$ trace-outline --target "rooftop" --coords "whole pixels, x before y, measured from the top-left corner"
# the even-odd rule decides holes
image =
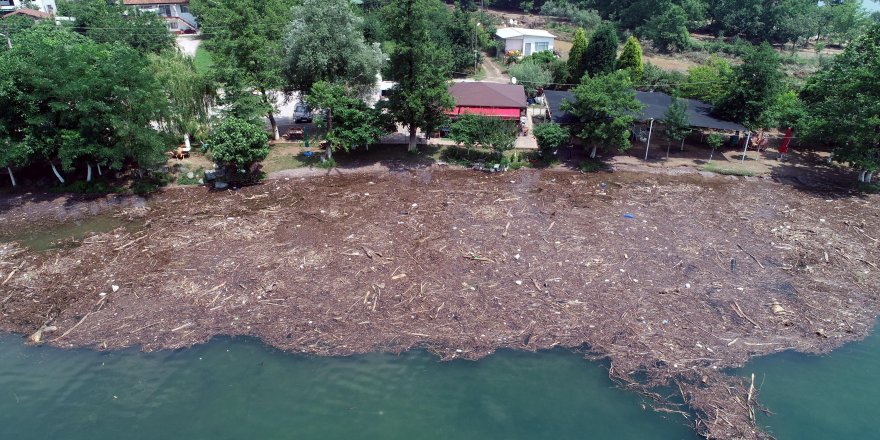
[[[37,10],[25,8],[21,8],[16,10],[13,12],[3,16],[3,18],[16,15],[22,15],[34,18],[35,19],[48,19],[53,18],[51,14]]]
[[[190,0],[123,0],[123,4],[128,6],[139,5],[149,5],[172,4],[188,4]]]
[[[514,108],[527,108],[527,103],[525,91],[522,85],[507,84],[483,82],[458,82],[449,87],[449,94],[455,99],[456,106],[479,107]]]
[[[556,38],[556,36],[544,30],[538,29],[532,29],[513,27],[506,28],[498,28],[495,35],[503,39],[517,38],[525,36],[539,37]]]

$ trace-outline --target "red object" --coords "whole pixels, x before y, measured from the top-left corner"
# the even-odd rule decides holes
[[[451,112],[448,113],[453,116],[467,114],[472,114],[485,116],[498,117],[507,120],[519,120],[521,112],[520,108],[479,107],[458,106]]]
[[[793,131],[790,126],[787,130],[783,140],[778,150],[780,154],[784,154],[788,153],[790,143],[793,136]]]

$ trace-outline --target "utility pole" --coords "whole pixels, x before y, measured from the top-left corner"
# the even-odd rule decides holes
[[[647,162],[650,145],[651,138],[653,130],[654,120],[652,117],[650,120],[650,124],[648,136],[646,144],[646,148],[644,160]]]

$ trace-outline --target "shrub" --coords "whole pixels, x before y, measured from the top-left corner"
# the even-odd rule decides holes
[[[262,126],[256,123],[236,117],[228,117],[217,126],[211,135],[208,143],[211,155],[215,162],[233,167],[239,170],[247,170],[255,163],[263,160],[269,154],[268,137]]]
[[[541,65],[530,60],[514,65],[510,67],[508,73],[511,77],[515,77],[525,88],[526,92],[531,96],[534,96],[537,88],[543,88],[553,82],[553,78],[551,73]]]
[[[539,147],[545,154],[552,154],[552,152],[565,145],[570,141],[570,134],[567,129],[555,123],[538,124],[534,128],[534,133]]]

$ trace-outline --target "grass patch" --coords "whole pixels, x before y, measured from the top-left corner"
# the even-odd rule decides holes
[[[133,193],[139,195],[147,195],[156,191],[172,182],[173,178],[170,174],[162,173],[154,173],[146,177],[137,180],[132,183],[130,188]]]
[[[703,171],[712,172],[717,174],[750,177],[754,176],[756,174],[752,171],[732,168],[721,167],[714,164],[707,164],[700,169]]]
[[[188,177],[189,172],[180,174],[176,180],[176,184],[181,185],[197,185],[201,184],[204,180],[204,167],[200,167],[196,170],[191,172],[194,174],[192,178]]]
[[[869,194],[876,194],[880,193],[880,183],[871,183],[859,182],[857,189],[861,192]]]
[[[213,56],[210,51],[204,48],[204,44],[200,44],[197,49],[195,55],[193,62],[196,70],[199,74],[204,74],[213,68],[214,63]]]
[[[583,160],[578,166],[578,170],[583,173],[591,173],[601,171],[605,167],[603,163],[598,161],[592,160]]]
[[[122,186],[115,185],[102,181],[97,181],[93,180],[92,182],[80,181],[75,181],[62,185],[49,188],[48,191],[54,193],[65,193],[88,194],[98,194],[123,193],[127,190]]]

